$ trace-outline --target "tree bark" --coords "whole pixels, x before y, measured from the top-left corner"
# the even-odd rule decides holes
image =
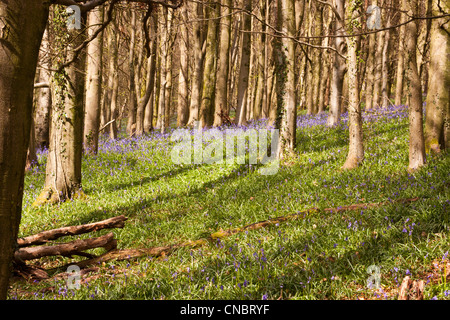
[[[117,247],[117,243],[112,232],[105,235],[95,238],[81,240],[77,240],[58,245],[50,246],[41,246],[26,248],[21,248],[14,252],[14,260],[22,263],[27,260],[39,259],[43,257],[59,255],[63,256],[82,255],[84,250],[92,249],[94,248],[103,247],[107,250],[115,249]]]
[[[86,94],[84,133],[84,148],[86,152],[93,154],[97,154],[98,150],[99,129],[100,121],[100,110],[102,75],[103,35],[102,31],[95,39],[88,44],[87,49]],[[90,38],[103,22],[103,7],[101,5],[88,13],[88,37]]]
[[[398,57],[397,68],[396,81],[395,102],[394,100],[395,105],[402,105],[403,90],[404,68],[404,60],[405,54],[404,50],[405,46],[405,27],[403,24],[399,29],[399,36],[398,45],[399,43],[398,52]],[[406,22],[406,16],[404,12],[400,16],[400,24]],[[399,2],[404,1],[402,0]]]
[[[203,66],[204,54],[202,50],[204,41],[204,34],[201,21],[197,21],[193,23],[193,30],[192,45],[194,62],[194,66],[192,76],[192,80],[191,99],[189,109],[190,109],[189,116],[188,125],[193,125],[199,118],[199,111],[201,100],[202,87],[203,73]],[[199,1],[192,5],[193,18],[200,20],[203,18],[203,4]]]
[[[407,61],[407,92],[410,98],[409,113],[409,165],[408,169],[412,171],[417,169],[424,165],[426,161],[424,137],[423,132],[422,94],[420,78],[418,72],[416,52],[417,42],[417,32],[418,28],[417,21],[414,21],[406,25],[407,45],[406,43]],[[418,0],[408,1],[408,6],[407,8],[409,16],[417,15],[418,11]]]
[[[336,53],[334,55],[334,60],[332,66],[332,78],[330,86],[330,110],[327,121],[327,126],[334,126],[339,124],[340,120],[342,99],[344,78],[345,74],[347,71],[346,61]],[[345,13],[343,0],[336,0],[335,5],[335,9],[338,13],[340,17],[335,17],[335,26],[334,31],[336,35],[344,35],[344,15]],[[346,41],[340,37],[335,37],[334,40],[335,41],[334,46],[338,53],[345,54],[346,46]]]
[[[296,114],[295,71],[296,67],[295,60],[295,44],[291,38],[283,38],[282,43],[284,48],[287,48],[287,55],[284,60],[285,65],[280,64],[280,68],[285,68],[285,72],[280,70],[280,73],[286,74],[285,93],[282,98],[284,99],[283,104],[282,116],[280,132],[280,140],[278,146],[278,158],[282,159],[294,151],[296,144]],[[293,0],[282,0],[281,3],[283,33],[291,37],[295,37],[295,6]]]
[[[214,119],[214,115],[218,110],[215,112],[214,108],[215,104],[215,95],[216,73],[217,51],[217,36],[219,9],[219,5],[216,3],[210,3],[207,9],[208,29],[207,33],[206,46],[205,61],[202,96],[199,118],[201,128],[210,127],[213,123]]]
[[[247,119],[245,119],[247,110],[246,107],[247,97],[249,86],[250,57],[251,51],[251,33],[248,31],[251,31],[251,18],[250,14],[243,13],[243,26],[242,45],[240,67],[238,82],[238,87],[235,123],[240,125],[245,124]],[[243,4],[246,11],[252,11],[252,0],[243,0]]]
[[[178,99],[177,122],[177,127],[184,127],[188,123],[189,117],[189,79],[188,75],[189,71],[189,34],[187,24],[188,18],[186,5],[180,8],[180,37],[179,41],[180,55],[180,66],[178,84]]]
[[[83,132],[83,105],[85,77],[84,76],[85,58],[84,54],[80,54],[74,62],[60,71],[53,72],[51,84],[52,100],[52,110],[49,151],[47,160],[45,186],[43,190],[33,205],[38,206],[42,204],[62,202],[69,198],[82,195],[81,184],[81,167]],[[77,30],[67,30],[64,22],[56,19],[52,24],[54,40],[57,45],[56,53],[59,57],[53,69],[58,70],[67,56],[67,62],[74,58],[74,49],[84,41],[84,33]],[[55,15],[60,15],[64,9],[56,8]],[[82,22],[86,21],[84,14]],[[70,37],[66,36],[68,32]]]
[[[127,112],[127,133],[132,136],[133,130],[133,126],[136,121],[136,111],[137,103],[136,98],[135,67],[135,57],[136,35],[136,11],[132,7],[131,11],[130,32],[129,57],[128,63],[129,69],[129,98]]]
[[[36,147],[40,149],[49,147],[50,116],[51,106],[51,93],[49,87],[43,87],[38,89],[38,97],[36,105],[35,118],[35,129]],[[49,69],[51,68],[49,52],[49,37],[47,29],[44,33],[41,48],[40,66],[41,66],[39,73],[39,81],[42,83],[50,83],[50,73]]]
[[[152,88],[152,92],[148,101],[145,108],[144,115],[144,132],[150,132],[153,128],[154,106],[156,103],[155,95],[156,97],[156,77],[157,71],[156,73],[157,63],[157,54],[158,38],[157,34],[158,32],[157,15],[153,15],[151,19],[152,23],[151,27],[152,31],[153,38],[151,50],[151,57],[152,61],[151,64],[152,68],[150,78]]]
[[[40,233],[18,239],[17,242],[18,247],[25,247],[35,245],[39,245],[44,244],[50,241],[58,239],[65,236],[71,236],[78,235],[91,232],[105,229],[118,228],[123,228],[125,222],[128,218],[123,215],[115,217],[100,221],[88,224],[84,224],[75,226],[71,226],[54,229],[41,232]]]
[[[347,158],[342,168],[345,169],[352,169],[358,166],[363,161],[364,157],[363,139],[362,128],[361,110],[359,98],[358,69],[357,48],[358,37],[347,37],[346,39],[348,50],[348,83],[349,103],[348,107],[349,129],[349,149]],[[360,6],[357,4],[357,0],[352,0],[348,6],[346,15],[350,22],[350,27],[348,27],[347,35],[351,35],[356,32],[356,28],[352,27],[353,21],[357,21],[357,17]]]
[[[230,58],[231,34],[231,12],[232,0],[226,0],[222,6],[221,4],[220,15],[222,16],[220,22],[220,43],[218,57],[215,104],[214,126],[218,126],[222,125],[222,118],[217,114],[221,112],[227,115],[229,114],[228,99],[229,66]]]
[[[151,97],[154,93],[154,88],[156,65],[156,41],[157,37],[156,35],[156,31],[153,24],[150,28],[150,32],[151,50],[150,54],[147,58],[147,64],[146,87],[144,95],[140,100],[137,108],[136,127],[136,135],[139,136],[143,134],[145,125],[145,118],[146,106],[148,106]],[[154,19],[151,20],[154,21]]]
[[[0,148],[0,286],[0,300],[6,299],[12,265],[11,264],[17,237],[21,215],[25,161],[30,134],[32,111],[33,87],[40,45],[48,17],[48,2],[41,0],[32,1],[24,0],[12,0],[0,2]]]
[[[426,150],[438,154],[441,150],[450,148],[449,124],[450,116],[450,103],[449,98],[450,94],[449,90],[450,86],[450,37],[446,26],[447,20],[444,18],[433,20],[431,30],[430,57],[431,59],[429,74],[428,91],[426,103],[425,140],[425,144]],[[432,15],[438,15],[449,11],[449,2],[443,2],[433,1]]]

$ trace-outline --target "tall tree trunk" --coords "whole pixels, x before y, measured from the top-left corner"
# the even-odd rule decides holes
[[[45,185],[43,190],[34,203],[35,206],[47,203],[57,203],[82,194],[81,187],[81,167],[83,132],[83,106],[85,82],[84,72],[85,62],[85,56],[82,52],[75,61],[60,71],[54,72],[52,76],[51,87],[53,105],[52,110],[49,151],[47,160]],[[56,18],[51,25],[53,28],[52,33],[55,37],[54,41],[58,46],[55,53],[60,57],[55,64],[54,69],[59,69],[67,56],[68,62],[74,58],[74,49],[82,43],[85,37],[84,33],[77,30],[67,31],[62,20]],[[59,17],[64,10],[58,7],[55,10],[55,16]],[[82,21],[86,21],[85,14]]]
[[[344,77],[347,70],[346,61],[336,53],[334,55],[334,60],[332,66],[332,78],[330,86],[330,110],[327,121],[327,126],[334,126],[340,123],[340,119]],[[344,35],[344,15],[345,13],[343,0],[335,0],[335,9],[338,13],[340,17],[335,17],[334,32],[337,35]],[[340,53],[344,55],[346,43],[345,39],[341,37],[334,37],[334,48]]]
[[[151,27],[150,31],[152,36],[151,56],[148,58],[151,59],[151,68],[150,81],[149,85],[151,86],[151,94],[145,107],[144,116],[144,121],[143,128],[145,132],[150,132],[153,128],[153,119],[154,113],[153,113],[155,102],[156,91],[156,87],[155,82],[156,82],[157,54],[158,38],[157,34],[158,32],[157,15],[152,15],[151,20]]]
[[[369,35],[368,40],[369,44],[368,45],[368,58],[367,62],[366,71],[367,76],[365,86],[366,84],[365,95],[365,109],[370,111],[373,107],[373,87],[374,83],[375,61],[375,48],[376,34],[373,33]]]
[[[214,109],[215,103],[214,96],[216,80],[217,45],[217,32],[219,19],[217,19],[220,13],[218,3],[212,3],[208,5],[207,10],[208,27],[206,43],[205,63],[202,96],[199,118],[201,128],[209,127],[213,124],[215,111]]]
[[[389,82],[389,64],[390,44],[391,30],[387,30],[383,32],[385,33],[384,40],[382,55],[382,59],[381,74],[382,77],[381,82],[381,107],[385,108],[391,105],[389,97],[390,88],[388,88]],[[386,28],[391,27],[391,17],[392,16],[388,15],[386,24]]]
[[[235,123],[240,125],[245,124],[246,120],[245,118],[247,110],[246,107],[247,96],[249,87],[250,56],[251,52],[251,33],[248,31],[251,31],[251,18],[250,14],[243,13],[243,26],[242,45],[240,67],[238,82],[238,87],[236,112]],[[252,10],[252,0],[243,0],[244,10],[251,12]]]
[[[130,36],[129,53],[129,59],[128,63],[129,67],[129,98],[127,111],[127,132],[130,136],[133,132],[133,126],[136,120],[136,111],[137,103],[136,98],[135,67],[135,57],[136,35],[136,13],[135,9],[131,8]]]
[[[189,69],[189,34],[187,24],[188,18],[186,5],[180,8],[180,36],[179,40],[180,56],[180,66],[178,84],[178,99],[177,122],[177,127],[181,127],[185,126],[188,122],[189,118],[189,79],[188,75]]]
[[[0,2],[0,143],[0,286],[0,300],[6,299],[11,271],[11,262],[16,245],[16,241],[21,217],[25,163],[30,134],[32,113],[33,87],[40,45],[48,17],[48,1],[10,0]]]
[[[172,77],[173,73],[172,67],[173,55],[173,42],[174,42],[172,29],[173,21],[173,9],[167,7],[167,22],[166,31],[167,35],[166,60],[166,65],[165,69],[166,73],[165,91],[165,95],[164,102],[165,102],[164,111],[163,124],[164,130],[161,131],[164,133],[166,128],[170,126],[170,119],[172,111],[172,91],[173,87],[172,85],[173,81]]]
[[[89,43],[87,47],[86,98],[84,132],[84,148],[88,153],[97,154],[98,150],[99,129],[100,121],[100,110],[102,75],[103,36],[103,31],[96,38]],[[90,38],[103,22],[103,7],[101,5],[88,13],[88,37]]]
[[[407,64],[407,92],[410,97],[409,114],[409,170],[415,170],[422,166],[426,162],[425,147],[423,131],[422,95],[421,84],[417,64],[416,50],[417,44],[417,36],[418,24],[416,20],[406,25],[406,29],[407,41],[406,45],[407,57],[406,56]],[[407,10],[410,17],[418,14],[418,0],[412,0],[408,2]]]
[[[448,24],[448,19],[442,18],[432,20],[430,51],[431,65],[430,63],[428,90],[426,108],[425,135],[425,143],[426,149],[438,154],[441,150],[450,148],[449,124],[450,116],[450,103],[449,98],[450,94],[449,90],[450,86],[450,38],[446,24]],[[441,15],[446,12],[449,12],[449,2],[441,2],[433,1],[432,14],[434,16]]]
[[[287,49],[287,56],[285,61],[284,72],[286,75],[284,99],[280,132],[280,139],[278,147],[278,158],[281,159],[294,152],[296,141],[296,114],[295,71],[296,67],[295,62],[295,42],[290,38],[283,38],[282,41],[283,47]],[[283,33],[291,37],[295,37],[295,9],[294,0],[282,0],[281,3]]]
[[[220,6],[220,14],[221,18],[220,23],[220,43],[218,57],[215,104],[214,126],[220,126],[222,123],[222,118],[218,114],[222,112],[228,115],[228,91],[229,69],[231,38],[231,7],[233,3],[232,0],[226,0],[223,5]]]
[[[137,108],[136,127],[136,135],[139,136],[143,134],[145,125],[145,116],[146,108],[149,104],[150,99],[154,92],[154,88],[156,64],[156,39],[157,37],[153,25],[150,29],[151,36],[150,34],[151,42],[152,42],[150,55],[147,58],[147,64],[146,87],[144,95],[140,100]]]
[[[382,31],[377,33],[376,34],[376,49],[374,58],[374,76],[373,95],[373,99],[372,106],[375,107],[381,106],[380,105],[382,74],[382,64],[384,39],[386,31]],[[376,2],[380,5],[380,0]]]
[[[394,100],[395,105],[402,105],[403,89],[404,69],[404,64],[405,50],[404,52],[405,44],[405,26],[403,25],[399,27],[398,52],[397,70],[396,75],[396,82],[395,89],[396,87],[395,96],[395,102]],[[400,25],[406,21],[406,16],[404,12],[400,16]],[[402,1],[404,0],[399,0]]]
[[[36,147],[42,149],[49,146],[50,115],[51,105],[51,93],[49,87],[38,88],[38,97],[36,105],[35,118],[35,129]],[[50,73],[49,68],[51,70],[49,50],[49,37],[47,29],[44,34],[41,46],[41,52],[42,54],[40,58],[41,62],[41,67],[39,73],[39,83],[50,83]]]
[[[112,61],[113,72],[112,73],[112,88],[111,93],[110,114],[111,120],[116,120],[110,125],[109,134],[110,138],[114,140],[117,139],[118,129],[119,125],[118,122],[119,112],[118,101],[119,79],[118,54],[120,39],[120,33],[116,35],[113,29],[112,31],[111,38],[112,40],[110,49],[112,49],[112,55],[110,58]]]
[[[193,30],[192,45],[194,62],[194,66],[192,76],[192,80],[191,99],[189,109],[189,116],[188,125],[193,125],[199,118],[199,111],[201,100],[202,87],[203,73],[203,66],[204,54],[202,49],[204,41],[204,34],[202,26],[203,12],[203,4],[199,1],[192,4],[191,10],[193,14],[193,19],[199,19],[193,23]]]
[[[348,85],[349,103],[348,107],[349,129],[349,149],[347,158],[342,168],[345,169],[352,169],[358,166],[363,161],[364,155],[362,125],[360,101],[359,102],[358,65],[357,53],[358,43],[357,45],[358,37],[347,37],[346,39],[348,50]],[[358,18],[360,6],[357,4],[357,0],[352,0],[348,5],[346,12],[346,17],[350,20],[347,34],[350,35],[357,33],[357,29],[353,25],[354,22],[358,22]]]

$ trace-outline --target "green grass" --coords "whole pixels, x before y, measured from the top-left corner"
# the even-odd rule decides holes
[[[88,283],[82,283],[80,290],[67,290],[65,281],[14,282],[10,291],[10,299],[279,299],[395,299],[398,285],[406,274],[425,281],[425,298],[450,299],[444,266],[448,261],[450,225],[449,220],[450,205],[449,190],[450,158],[447,153],[433,159],[429,155],[427,165],[414,174],[408,173],[408,120],[404,108],[380,116],[376,121],[364,121],[365,160],[362,166],[352,171],[340,171],[348,150],[348,129],[345,124],[329,129],[319,123],[323,116],[311,117],[300,116],[300,123],[308,123],[298,128],[296,156],[281,166],[277,174],[265,177],[247,165],[175,165],[170,162],[170,139],[154,135],[136,139],[123,138],[115,142],[103,140],[99,155],[83,157],[83,189],[88,196],[87,200],[68,201],[59,205],[33,208],[31,204],[44,186],[45,155],[40,156],[41,165],[25,178],[24,207],[20,232],[23,236],[58,227],[92,222],[123,214],[129,218],[124,229],[113,229],[119,248],[142,248],[172,244],[208,237],[212,233],[306,210],[315,207],[322,209],[360,203],[382,202],[397,199],[419,197],[418,201],[408,204],[393,203],[375,208],[336,213],[314,212],[261,229],[242,232],[198,248],[181,248],[169,256],[103,263]],[[379,266],[382,290],[369,289],[366,284],[368,277],[367,268],[372,265]],[[65,264],[75,260],[53,257],[40,259],[38,263],[45,267]]]

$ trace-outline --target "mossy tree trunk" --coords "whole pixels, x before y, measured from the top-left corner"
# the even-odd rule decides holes
[[[76,196],[82,195],[81,184],[81,166],[84,116],[83,107],[85,80],[84,71],[85,61],[85,56],[82,52],[71,64],[60,71],[53,72],[50,85],[52,94],[52,108],[49,151],[46,168],[46,176],[44,189],[36,200],[34,205],[39,205],[47,203],[57,203]],[[54,17],[51,23],[51,31],[54,36],[55,52],[58,56],[53,69],[58,70],[65,61],[71,61],[75,54],[73,49],[77,47],[83,42],[85,37],[84,32],[75,29],[67,30],[65,22],[65,8],[55,7]],[[85,13],[82,17],[82,23],[85,23]]]

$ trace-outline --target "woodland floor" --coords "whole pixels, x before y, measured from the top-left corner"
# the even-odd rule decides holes
[[[156,258],[144,257],[127,261],[102,263],[96,271],[85,275],[80,290],[68,290],[65,280],[13,281],[9,299],[396,299],[399,285],[406,275],[425,281],[424,299],[450,299],[450,220],[450,158],[448,152],[436,157],[428,156],[427,165],[414,174],[408,173],[408,113],[406,107],[400,106],[363,114],[364,124],[365,159],[362,166],[352,171],[339,170],[348,154],[348,129],[345,116],[341,126],[326,128],[326,113],[313,116],[299,115],[298,122],[296,155],[282,163],[277,174],[269,176],[259,174],[255,165],[175,165],[170,160],[170,133],[163,136],[157,133],[135,138],[122,137],[114,142],[103,136],[98,156],[83,156],[83,188],[88,198],[69,201],[55,206],[31,207],[44,185],[46,151],[39,152],[40,165],[25,177],[25,189],[20,237],[54,228],[93,222],[122,214],[129,218],[124,228],[113,230],[119,248],[148,248],[208,238],[215,233],[220,237],[195,248],[184,247]],[[272,223],[256,229],[246,229],[229,236],[216,232],[245,226],[257,222],[300,212],[297,216]],[[48,268],[66,264],[77,259],[49,257],[30,262]],[[381,289],[367,288],[368,268],[372,265],[379,267]],[[357,204],[386,202],[380,206],[340,212],[323,210]],[[417,198],[414,202],[400,204],[395,200]],[[247,127],[256,128],[263,126],[262,120]],[[111,230],[101,230],[98,234],[105,234]],[[101,249],[95,249],[92,253],[102,253]]]

